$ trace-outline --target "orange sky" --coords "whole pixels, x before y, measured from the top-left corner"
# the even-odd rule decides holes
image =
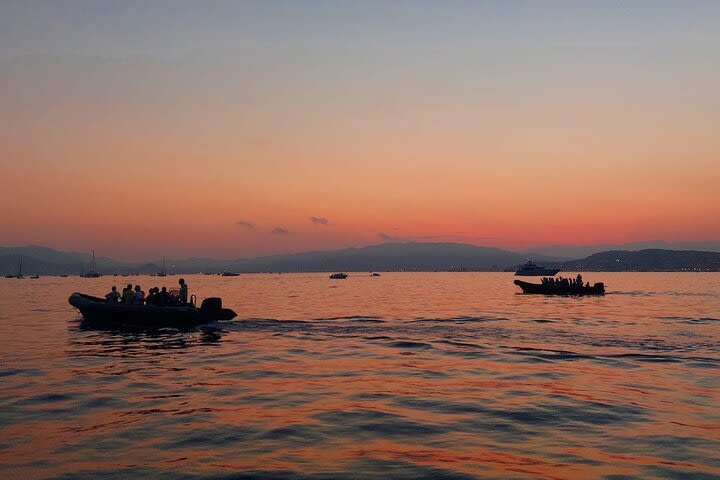
[[[720,43],[714,29],[720,16],[717,6],[700,2],[693,8],[677,12],[667,7],[634,11],[584,8],[538,16],[529,11],[495,5],[481,12],[464,3],[442,9],[422,4],[390,23],[387,10],[408,8],[381,4],[322,10],[269,4],[215,16],[188,8],[167,12],[76,12],[58,17],[52,6],[13,5],[0,8],[0,190],[0,244],[40,244],[135,260],[163,255],[232,257],[376,243],[383,238],[456,241],[513,248],[552,243],[586,244],[643,240],[720,240],[720,94],[720,64],[712,61]],[[327,225],[310,222],[312,216],[328,219]]]

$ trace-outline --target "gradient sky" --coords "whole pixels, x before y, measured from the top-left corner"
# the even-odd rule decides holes
[[[260,2],[108,1],[5,1],[0,6],[0,245],[39,244],[127,259],[190,256],[237,257],[378,243],[387,239],[464,242],[512,248],[554,243],[583,244],[655,240],[720,240],[720,2],[606,1],[591,2],[371,1]]]

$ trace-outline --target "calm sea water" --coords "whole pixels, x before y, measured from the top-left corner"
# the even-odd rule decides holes
[[[645,478],[698,479],[720,478],[720,274],[639,273],[587,274],[589,282],[605,280],[610,294],[599,298],[553,298],[520,295],[507,273],[384,273],[380,278],[358,273],[343,281],[330,281],[325,274],[249,275],[237,277],[185,276],[197,297],[220,295],[239,318],[186,333],[170,330],[155,332],[105,331],[88,328],[66,301],[73,290],[103,295],[111,284],[138,283],[145,287],[176,284],[177,277],[0,279],[0,477],[5,478],[354,478],[479,478],[605,479]]]

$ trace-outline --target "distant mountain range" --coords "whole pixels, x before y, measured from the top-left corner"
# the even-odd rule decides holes
[[[267,256],[248,259],[234,259],[226,260],[207,258],[195,258],[167,261],[168,272],[187,273],[232,271],[239,272],[297,272],[310,271],[433,270],[488,269],[498,270],[524,262],[527,258],[522,254],[494,248],[452,243],[387,243],[357,248]],[[4,275],[17,273],[19,258],[23,256],[23,269],[26,274],[79,274],[90,270],[91,255],[72,252],[63,252],[44,247],[26,246],[22,247],[0,247],[0,270]],[[106,257],[96,257],[97,272],[106,273],[157,273],[160,269],[159,262],[130,263],[117,261]],[[539,261],[552,261],[556,259],[540,255]]]
[[[27,275],[35,273],[42,274],[78,274],[88,272],[91,262],[91,254],[59,251],[51,248],[39,246],[24,246],[22,247],[0,247],[0,271],[4,275],[18,273],[19,261],[22,255],[23,273]],[[105,272],[113,272],[119,267],[122,272],[129,273],[123,268],[131,265],[105,257],[96,257],[96,263],[98,271]]]
[[[683,250],[646,249],[638,251],[617,250],[598,253],[591,255],[584,259],[564,262],[563,269],[570,271],[577,270],[610,271],[686,271],[701,270],[720,271],[720,253],[703,251]]]
[[[537,255],[544,255],[550,257],[555,257],[561,260],[568,260],[584,258],[593,254],[602,252],[622,250],[631,251],[636,251],[652,249],[669,250],[690,250],[716,252],[720,252],[720,241],[690,242],[643,241],[620,244],[603,244],[582,246],[572,245],[549,245],[534,247],[523,253],[533,259]]]
[[[237,268],[247,271],[336,271],[411,270],[426,271],[430,270],[489,269],[497,270],[527,261],[524,255],[496,248],[483,247],[454,243],[388,243],[357,248],[351,248],[333,251],[326,251],[273,256],[241,261]],[[538,260],[556,260],[544,256]]]
[[[233,271],[238,273],[261,272],[288,272],[385,271],[512,270],[527,260],[527,253],[520,253],[494,248],[455,243],[411,243],[387,243],[357,248],[267,256],[255,258],[226,260],[206,258],[195,258],[167,261],[168,273],[188,273]],[[532,259],[550,266],[560,266],[565,270],[598,270],[621,271],[644,270],[705,270],[720,271],[720,253],[707,251],[686,251],[659,249],[647,249],[638,251],[619,250],[597,253],[582,259],[562,262],[556,257],[534,254]],[[78,274],[88,272],[92,256],[83,253],[58,251],[47,247],[25,246],[21,247],[0,247],[0,271],[3,275],[17,274],[19,259],[23,257],[23,273],[27,275],[34,273],[43,275]],[[153,274],[161,271],[160,262],[121,262],[105,257],[96,257],[97,271],[104,274],[129,273]]]

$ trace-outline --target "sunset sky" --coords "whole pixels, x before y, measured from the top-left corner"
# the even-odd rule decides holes
[[[640,240],[720,240],[720,1],[606,1],[591,2],[371,1],[195,1],[23,1],[0,3],[0,245],[38,244],[126,259],[199,256],[232,257],[365,245],[389,240],[454,241],[510,248],[547,244],[619,243]]]

